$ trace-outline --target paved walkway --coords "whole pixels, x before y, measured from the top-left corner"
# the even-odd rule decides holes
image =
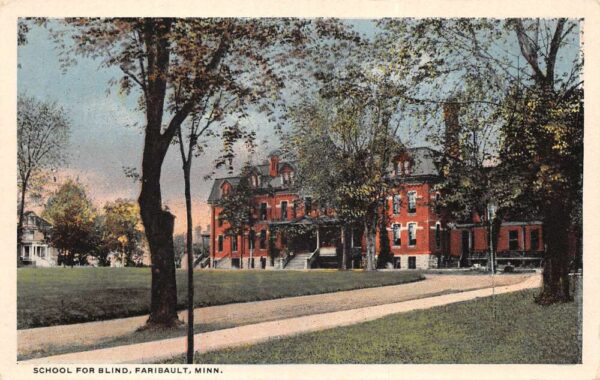
[[[540,285],[540,276],[495,276],[495,289],[487,288],[424,298],[414,299],[407,301],[381,304],[374,306],[356,307],[358,299],[354,299],[354,308],[347,310],[328,312],[303,316],[245,325],[195,335],[195,346],[199,352],[207,352],[235,346],[259,343],[270,339],[364,322],[392,314],[428,308],[487,296],[537,287]],[[42,364],[40,363],[136,363],[155,362],[185,353],[186,345],[185,337],[170,339],[53,356],[29,360],[21,363]],[[437,280],[439,284],[448,281],[448,277],[455,277],[453,284],[462,283],[464,287],[468,288],[467,282],[473,286],[487,277],[487,286],[491,285],[491,276],[447,276],[431,276],[431,280]],[[387,293],[388,289],[397,287],[375,288],[378,293]],[[327,295],[307,297],[320,297],[320,302],[327,303]],[[248,304],[238,305],[231,305],[238,309],[246,309]],[[352,293],[353,298],[357,296],[357,291],[335,293],[339,296],[343,293]],[[427,284],[427,280],[419,283],[397,286],[406,287],[410,285]],[[294,297],[276,301],[287,301],[306,297]],[[262,301],[253,304],[261,304],[274,301]],[[269,310],[263,310],[263,318]],[[438,293],[442,288],[437,287]]]
[[[194,320],[203,326],[203,331],[210,331],[275,320],[386,304],[436,295],[483,288],[492,286],[492,278],[488,275],[428,275],[426,280],[407,284],[354,290],[306,296],[292,297],[263,301],[199,308],[195,310]],[[40,356],[49,351],[64,351],[71,347],[81,347],[80,351],[84,349],[122,338],[126,341],[137,335],[136,330],[144,325],[148,316],[142,316],[93,322],[18,330],[18,356]],[[528,275],[495,275],[495,285],[507,285],[523,281]],[[187,320],[185,311],[179,314],[182,320]]]

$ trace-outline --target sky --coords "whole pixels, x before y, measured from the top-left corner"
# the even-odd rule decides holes
[[[123,167],[140,168],[143,143],[144,114],[135,108],[138,94],[134,91],[128,96],[119,93],[116,86],[109,86],[109,80],[121,77],[120,69],[100,67],[99,61],[79,57],[76,64],[64,70],[60,64],[58,52],[46,29],[33,26],[27,36],[27,44],[18,47],[18,92],[44,101],[55,102],[63,108],[71,123],[71,135],[68,148],[69,157],[66,165],[54,176],[55,180],[48,188],[55,188],[67,178],[77,179],[83,184],[99,210],[106,202],[121,198],[136,200],[139,194],[140,185],[124,175]],[[175,233],[185,232],[185,205],[183,175],[178,147],[172,145],[164,162],[161,182],[163,202],[176,216]],[[210,223],[209,209],[206,202],[213,181],[203,179],[214,170],[213,160],[219,149],[220,142],[215,138],[205,156],[195,159],[192,169],[192,189],[194,225],[204,228]],[[259,145],[254,153],[248,153],[242,144],[238,144],[235,164],[239,166],[248,159],[257,164],[266,159],[266,154],[280,146],[279,138],[273,133],[273,129],[261,115],[255,114],[247,123],[250,128],[257,131]],[[362,32],[372,32],[371,21],[351,21],[353,25]],[[229,174],[222,170],[216,173],[216,177]],[[41,205],[37,205],[37,211],[41,211]]]

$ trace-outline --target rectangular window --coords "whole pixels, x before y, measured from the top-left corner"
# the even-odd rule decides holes
[[[409,257],[408,258],[408,268],[411,269],[416,269],[416,258],[415,256],[411,256]]]
[[[223,235],[219,235],[218,238],[218,251],[221,252],[223,251]]]
[[[238,250],[238,237],[236,236],[232,236],[231,239],[231,243],[232,251],[234,251],[234,252]]]
[[[416,192],[412,191],[411,191],[409,192],[408,193],[408,213],[415,213],[416,211]]]
[[[309,215],[312,209],[312,198],[310,197],[306,197],[305,200],[305,215]]]
[[[281,220],[287,220],[287,213],[288,203],[287,201],[283,201],[282,203],[281,201]]]
[[[518,234],[518,230],[510,230],[509,233],[509,250],[518,250],[519,248]]]
[[[409,223],[408,226],[408,231],[409,243],[408,241],[409,246],[416,246],[417,242],[416,233],[416,223]]]
[[[255,232],[254,230],[250,230],[248,239],[249,249],[251,250],[255,248]]]
[[[398,214],[400,213],[401,201],[400,195],[394,195],[393,198],[393,214],[397,215]]]
[[[393,232],[393,245],[396,246],[400,246],[401,244],[401,228],[400,230],[401,225],[399,224],[393,224],[392,228]]]
[[[260,204],[260,220],[266,220],[267,218],[267,203],[264,203],[264,202]]]
[[[535,229],[530,231],[530,249],[533,250],[539,250],[539,230]]]
[[[436,225],[435,232],[435,240],[436,248],[441,248],[441,226],[438,222]]]
[[[294,220],[297,216],[297,202],[295,201],[293,201],[292,208],[292,218],[294,218]]]
[[[266,233],[266,229],[265,231],[264,229],[260,231],[259,248],[262,249],[266,249],[266,239],[267,241]]]

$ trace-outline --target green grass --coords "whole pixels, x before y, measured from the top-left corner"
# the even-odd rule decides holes
[[[287,338],[249,346],[196,355],[195,363],[209,364],[314,363],[341,364],[360,363],[431,364],[454,363],[477,364],[493,363],[536,364],[562,363],[567,364],[581,363],[581,301],[543,307],[535,304],[532,299],[538,290],[532,290],[485,298],[387,317],[370,322]],[[177,357],[167,363],[184,363],[184,357]]]
[[[101,320],[149,314],[151,277],[149,268],[19,268],[17,278],[18,287],[17,302],[17,329]],[[421,280],[423,276],[418,272],[309,271],[208,271],[196,271],[194,275],[195,292],[194,303],[196,307],[263,300],[405,283]],[[186,272],[177,271],[178,307],[184,310],[186,297]]]

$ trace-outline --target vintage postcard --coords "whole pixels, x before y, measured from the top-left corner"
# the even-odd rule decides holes
[[[437,1],[426,5],[406,1],[278,2],[259,1],[218,4],[208,1],[150,4],[136,1],[88,3],[22,1],[1,5],[4,63],[2,73],[4,199],[1,216],[5,258],[2,332],[1,379],[302,378],[594,379],[600,377],[597,316],[598,262],[594,232],[597,176],[597,67],[599,7],[597,3]]]

